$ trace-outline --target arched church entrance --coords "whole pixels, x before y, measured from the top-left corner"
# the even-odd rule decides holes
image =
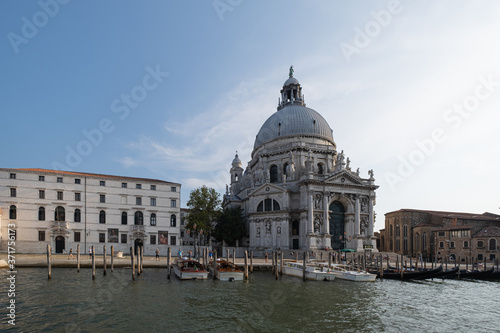
[[[332,235],[331,242],[331,248],[335,250],[342,249],[344,248],[345,241],[344,236],[344,214],[345,212],[344,207],[339,201],[335,201],[330,204],[329,208],[330,212],[330,234]]]
[[[63,236],[57,236],[55,239],[56,254],[57,253],[63,253],[63,252],[65,248],[65,241]]]
[[[134,249],[136,256],[138,253],[138,249],[143,247],[143,240],[141,239],[136,239],[134,243]]]

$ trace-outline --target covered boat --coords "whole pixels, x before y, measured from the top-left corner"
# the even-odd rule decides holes
[[[210,265],[209,268],[210,273],[218,279],[222,281],[243,281],[243,272],[238,266],[233,263],[223,260],[218,259],[214,270],[214,265]]]
[[[322,270],[321,268],[316,265],[306,265],[305,272],[305,277],[307,280],[326,281],[332,281],[336,278],[334,274],[330,273],[326,270]],[[288,260],[283,262],[283,274],[285,275],[302,278],[304,274],[303,263],[299,261],[292,260]]]
[[[194,259],[181,258],[176,260],[176,261],[173,265],[173,269],[175,274],[178,278],[182,280],[203,279],[208,279],[208,272],[204,266],[198,261]]]

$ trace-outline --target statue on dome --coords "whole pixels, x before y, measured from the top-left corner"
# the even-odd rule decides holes
[[[293,66],[292,64],[290,67],[289,74],[289,78],[292,78],[293,76],[294,71]]]
[[[371,169],[368,171],[369,177],[370,175],[370,180],[373,180],[374,178],[374,174],[373,169]]]
[[[346,164],[346,169],[350,169],[350,161],[349,157],[347,157]]]

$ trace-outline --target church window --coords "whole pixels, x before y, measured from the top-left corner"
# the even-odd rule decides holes
[[[422,250],[426,251],[425,250],[427,249],[427,234],[425,233],[423,233],[422,238]]]
[[[172,214],[171,217],[170,222],[170,226],[172,227],[176,227],[176,215]]]
[[[298,220],[294,220],[292,223],[292,235],[299,235],[299,222]]]
[[[418,232],[415,236],[415,249],[416,251],[420,251],[420,235]]]
[[[276,165],[272,165],[270,169],[270,181],[271,183],[275,183],[278,182],[278,169]]]
[[[263,210],[263,201],[261,201],[258,206],[257,208],[257,212],[262,212]]]
[[[322,163],[318,163],[317,166],[318,174],[323,174],[323,165]]]
[[[156,226],[156,214],[154,213],[152,213],[150,217],[150,225],[152,226]]]
[[[105,211],[103,210],[101,210],[99,214],[99,223],[101,224],[105,224],[106,222],[106,218]]]
[[[272,200],[270,199],[265,199],[264,203],[265,209],[265,211],[271,211],[272,209],[271,210],[272,204]]]
[[[275,200],[273,200],[273,211],[277,211],[280,210],[280,206],[278,202]]]

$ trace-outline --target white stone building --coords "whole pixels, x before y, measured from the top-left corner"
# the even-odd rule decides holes
[[[54,253],[68,253],[71,248],[75,254],[78,244],[82,253],[88,253],[90,247],[95,246],[96,253],[102,253],[105,243],[108,250],[112,244],[115,251],[129,252],[131,247],[144,246],[144,253],[151,256],[158,247],[161,254],[166,254],[169,245],[175,254],[179,245],[180,229],[180,184],[158,180],[86,173],[36,169],[12,169],[0,168],[0,251],[7,252],[7,237],[15,231],[15,252],[20,253],[45,253],[47,244],[51,244]]]
[[[237,153],[230,169],[231,181],[223,200],[223,207],[240,206],[244,212],[249,234],[250,247],[256,249],[278,248],[285,249],[321,249],[328,248],[339,249],[346,248],[360,251],[367,247],[377,252],[376,240],[373,234],[374,219],[375,191],[378,187],[374,183],[373,170],[368,171],[368,178],[360,177],[359,169],[352,171],[350,161],[343,152],[338,152],[331,127],[320,114],[305,105],[302,88],[297,79],[293,77],[293,68],[290,68],[290,74],[283,87],[276,112],[265,121],[256,137],[252,157],[244,171]]]

